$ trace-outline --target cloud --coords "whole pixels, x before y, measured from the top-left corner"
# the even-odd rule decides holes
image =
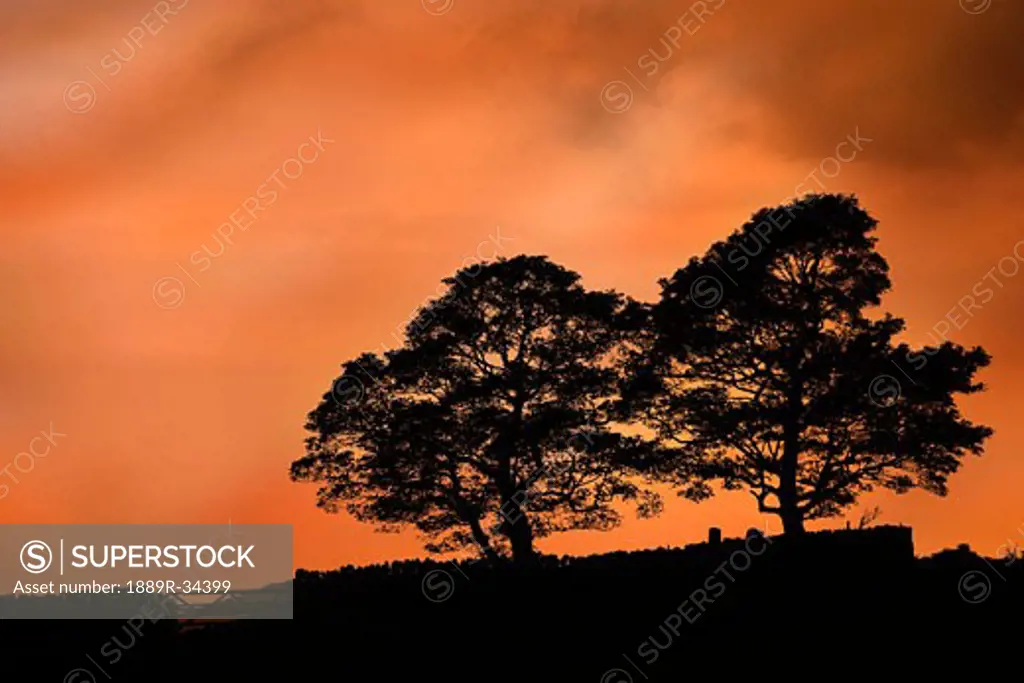
[[[871,157],[878,163],[922,167],[1020,160],[1024,145],[1024,57],[1018,43],[1024,29],[1024,4],[994,1],[985,14],[969,15],[957,3],[844,0],[822,3],[788,0],[766,3],[753,0],[708,0],[687,5],[660,1],[637,4],[612,1],[528,4],[514,13],[496,10],[466,48],[465,63],[495,79],[501,71],[531,81],[538,91],[572,109],[585,139],[602,128],[611,136],[615,122],[592,104],[602,86],[612,79],[623,79],[641,104],[660,105],[659,98],[674,80],[708,77],[746,120],[727,129],[729,135],[741,134],[774,153],[795,158],[818,158],[857,126],[878,141]],[[695,100],[689,108],[700,112],[703,103]]]
[[[59,90],[139,22],[148,6],[126,0],[102,3],[99,12],[76,3],[51,1],[39,4],[17,3],[0,9],[0,31],[12,41],[0,53],[0,74],[25,64],[27,55],[49,53],[47,72],[56,79],[54,50],[71,62],[46,93],[53,116],[29,155],[37,165],[45,142],[66,131],[59,145],[68,155],[117,154],[115,148],[175,150],[211,127],[238,125],[240,114],[274,105],[265,99],[272,86],[300,85],[306,93],[318,88],[322,97],[447,105],[460,99],[499,100],[523,117],[536,116],[535,133],[585,147],[615,147],[631,137],[625,128],[643,126],[652,110],[666,107],[704,117],[705,133],[761,146],[784,157],[818,159],[856,126],[876,140],[873,162],[905,166],[950,166],[987,160],[1018,161],[1024,146],[1024,53],[1017,44],[1024,27],[1024,4],[995,0],[986,12],[971,16],[955,2],[848,0],[812,4],[799,0],[704,0],[688,4],[672,1],[572,0],[556,3],[525,0],[510,5],[464,0],[442,17],[431,16],[414,2],[400,5],[334,0],[249,5],[245,12],[189,3],[171,25],[137,56],[139,78],[125,76],[102,115],[104,124],[88,126],[60,108]],[[635,103],[629,117],[610,116],[600,102],[602,87],[617,79],[632,87]],[[3,122],[12,141],[39,120],[9,115]],[[681,102],[672,98],[677,88],[693,96],[693,83],[702,83],[702,101]]]

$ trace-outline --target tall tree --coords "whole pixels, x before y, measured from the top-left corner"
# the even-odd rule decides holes
[[[448,552],[474,544],[493,559],[510,551],[517,563],[534,558],[534,539],[565,529],[609,529],[619,523],[615,500],[634,500],[641,515],[656,514],[661,500],[629,479],[618,462],[632,459],[639,440],[620,434],[612,416],[621,372],[615,360],[623,333],[619,318],[626,302],[619,293],[585,291],[578,275],[541,257],[519,256],[461,270],[445,281],[447,293],[421,310],[407,327],[404,347],[381,356],[367,354],[344,365],[344,372],[308,419],[307,454],[291,466],[294,480],[321,482],[318,505],[334,512],[342,505],[358,519],[379,524],[387,532],[411,524],[427,537],[429,552]]]
[[[729,488],[745,488],[756,498],[760,511],[780,515],[785,533],[802,533],[805,520],[836,516],[864,493],[880,486],[901,493],[917,487],[945,496],[948,480],[968,453],[979,454],[991,430],[964,419],[955,403],[955,394],[970,394],[984,389],[973,377],[991,359],[981,347],[968,350],[951,343],[918,349],[894,342],[905,322],[890,315],[867,316],[891,287],[886,260],[876,251],[875,221],[851,195],[811,195],[775,209],[761,209],[740,229],[661,283],[662,296],[650,311],[651,330],[644,365],[629,394],[666,447],[659,465],[661,475],[671,481],[678,467],[687,482],[694,464]]]

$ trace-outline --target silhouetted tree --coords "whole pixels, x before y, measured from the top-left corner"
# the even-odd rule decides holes
[[[644,337],[646,352],[629,394],[667,449],[659,465],[662,477],[673,479],[672,468],[681,465],[687,482],[694,462],[728,488],[745,488],[754,495],[761,511],[780,515],[786,533],[802,533],[805,520],[835,516],[864,493],[880,486],[902,493],[916,486],[944,496],[948,476],[957,470],[966,453],[979,454],[991,430],[962,418],[953,395],[973,393],[984,387],[972,381],[977,370],[990,362],[981,347],[968,350],[951,343],[915,351],[892,340],[904,327],[903,320],[888,315],[869,318],[865,314],[891,286],[886,261],[875,249],[875,220],[860,208],[855,196],[811,195],[775,209],[761,209],[740,229],[661,283],[662,297],[649,313],[653,330]],[[907,364],[912,357],[924,363]]]
[[[611,529],[620,519],[612,504],[618,499],[635,500],[641,515],[656,514],[660,503],[656,495],[637,486],[617,463],[638,447],[638,439],[617,433],[610,411],[621,374],[615,359],[621,334],[618,317],[625,306],[623,297],[613,292],[589,292],[579,284],[579,276],[541,257],[520,256],[464,269],[444,281],[449,292],[423,308],[407,327],[404,347],[381,356],[368,354],[346,364],[332,391],[308,417],[307,455],[292,464],[292,479],[321,482],[319,505],[333,512],[342,504],[359,520],[378,523],[386,531],[411,523],[428,538],[430,552],[452,551],[475,544],[493,559],[510,547],[515,562],[534,558],[534,539],[565,529]]]

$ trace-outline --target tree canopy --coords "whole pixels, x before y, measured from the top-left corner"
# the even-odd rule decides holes
[[[740,229],[661,282],[661,298],[649,311],[643,358],[634,361],[636,372],[628,396],[664,446],[655,471],[672,482],[677,468],[688,486],[693,467],[730,488],[745,488],[755,497],[760,511],[780,515],[787,534],[803,532],[805,520],[835,516],[875,486],[903,492],[916,487],[944,496],[948,479],[969,452],[978,454],[991,431],[962,417],[953,398],[982,390],[973,375],[990,362],[985,350],[949,344],[916,350],[893,339],[904,329],[904,320],[888,315],[868,316],[891,286],[887,262],[876,250],[875,221],[851,195],[810,195],[778,208],[760,210]],[[915,352],[928,360],[914,369],[905,359]]]
[[[493,559],[510,553],[517,562],[533,558],[535,538],[571,529],[610,529],[620,522],[619,501],[632,501],[641,515],[657,514],[662,502],[645,484],[666,481],[695,501],[712,495],[716,486],[749,491],[761,512],[779,515],[786,533],[802,533],[805,521],[838,516],[863,494],[881,488],[903,493],[917,487],[941,496],[968,454],[980,454],[991,430],[962,416],[956,398],[983,390],[974,376],[991,361],[986,351],[950,343],[916,348],[899,340],[905,321],[877,310],[891,286],[888,263],[876,249],[876,222],[853,196],[822,194],[759,210],[742,227],[661,282],[660,300],[644,305],[615,292],[585,290],[578,275],[540,256],[519,256],[464,268],[443,281],[447,293],[420,309],[406,329],[402,348],[352,359],[308,418],[306,455],[291,465],[294,480],[319,482],[318,503],[329,511],[344,510],[389,532],[412,525],[426,537],[428,551],[448,552],[474,545]]]
[[[465,268],[445,280],[448,292],[423,308],[407,327],[404,347],[381,355],[366,354],[345,364],[332,389],[309,415],[306,455],[292,464],[294,480],[320,482],[319,505],[333,512],[342,506],[357,518],[391,532],[411,524],[428,539],[427,550],[445,553],[475,545],[493,559],[510,552],[517,562],[533,558],[535,538],[570,529],[610,529],[621,520],[615,501],[633,500],[642,516],[658,512],[659,497],[639,486],[623,465],[641,442],[619,431],[613,415],[622,368],[616,357],[624,331],[619,318],[627,302],[619,293],[584,290],[578,275],[539,256],[520,256]]]

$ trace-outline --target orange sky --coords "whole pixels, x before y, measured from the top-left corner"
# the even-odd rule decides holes
[[[298,566],[318,568],[415,556],[421,548],[414,534],[392,536],[314,508],[314,487],[289,483],[287,466],[302,453],[304,415],[328,389],[341,361],[380,346],[463,260],[494,253],[485,243],[500,225],[506,253],[542,253],[583,274],[587,285],[651,299],[657,282],[764,205],[780,203],[803,189],[854,192],[880,221],[880,247],[893,269],[894,290],[885,307],[909,320],[908,341],[918,344],[1024,236],[1017,198],[1024,176],[1024,52],[1019,48],[1024,6],[1010,0],[833,0],[707,0],[703,3],[609,0],[242,1],[14,0],[0,6],[0,203],[4,218],[0,291],[7,324],[1,343],[0,470],[51,424],[62,435],[46,457],[21,461],[0,508],[5,522],[293,522]],[[950,497],[878,495],[862,504],[882,506],[882,520],[914,525],[919,552],[964,542],[991,554],[1009,538],[1023,542],[1021,391],[1024,355],[1019,349],[1024,278],[997,272],[993,298],[950,329],[953,341],[986,346],[995,362],[983,375],[991,390],[965,404],[967,415],[997,430],[983,459],[972,458],[952,480]],[[713,523],[736,535],[759,521],[750,498],[739,492],[699,505],[671,499],[660,519],[628,522],[614,533],[569,533],[542,541],[541,550],[578,553],[693,542]],[[210,235],[318,131],[332,141],[300,151],[311,163],[289,166],[278,197],[201,272],[193,252],[220,249]],[[804,180],[854,131],[869,139],[848,163],[825,162],[822,188]],[[156,305],[153,285],[169,276],[179,278],[185,297],[175,309]],[[166,279],[155,298],[168,305],[174,284]]]

